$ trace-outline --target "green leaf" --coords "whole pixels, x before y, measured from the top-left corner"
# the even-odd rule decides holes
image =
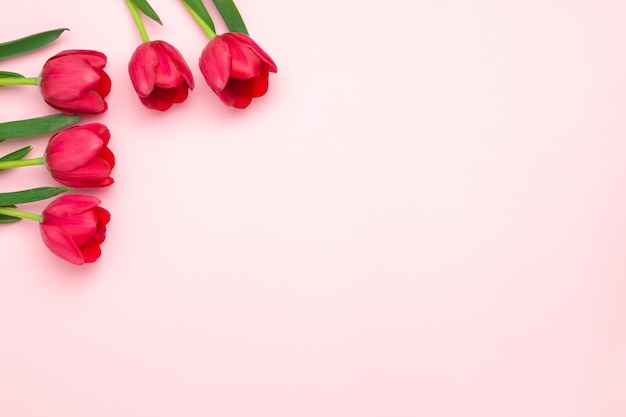
[[[20,219],[22,218],[10,216],[8,215],[0,214],[0,224],[6,224],[15,223],[23,219]],[[8,207],[12,208],[16,208],[15,204],[11,206]]]
[[[16,192],[0,193],[0,207],[3,207],[47,199],[72,189],[71,187],[40,187],[37,188],[19,191]]]
[[[0,78],[26,78],[22,75],[14,72],[0,71]]]
[[[57,39],[61,34],[63,32],[70,29],[65,28],[57,29],[39,33],[4,43],[0,43],[0,59],[4,59],[13,56],[33,51],[49,44]]]
[[[200,19],[209,26],[214,33],[216,32],[214,23],[202,1],[203,0],[181,0],[187,4]]]
[[[240,32],[248,35],[248,32],[244,22],[233,0],[212,0],[224,21],[230,32]]]
[[[1,157],[0,158],[0,162],[10,161],[14,161],[19,160],[23,158],[32,150],[32,146],[27,146]]]
[[[46,116],[15,121],[0,123],[0,142],[8,139],[34,136],[54,132],[78,122],[82,117],[78,115],[71,116],[60,114]]]
[[[154,10],[149,4],[146,0],[132,0],[139,10],[148,17],[155,21],[161,25],[162,25],[162,22],[157,14]]]

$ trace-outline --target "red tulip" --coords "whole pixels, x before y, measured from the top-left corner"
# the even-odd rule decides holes
[[[100,245],[105,241],[106,227],[110,219],[110,214],[106,209],[99,207],[100,201],[97,197],[82,195],[67,195],[56,199],[43,210],[40,228],[43,241],[53,253],[71,263],[79,265],[96,261],[101,255]]]
[[[44,156],[44,162],[54,179],[63,184],[72,187],[104,187],[110,185],[114,182],[110,175],[115,163],[114,155],[107,146],[110,138],[110,132],[105,125],[98,123],[85,124],[87,125],[70,127],[55,134],[48,143]]]
[[[269,72],[277,72],[276,65],[269,55],[262,50],[251,38],[244,34],[235,32],[231,32],[214,37],[203,50],[199,63],[201,71],[206,81],[222,101],[226,105],[238,108],[246,108],[251,102],[253,98],[261,97],[267,92]]]
[[[67,50],[52,57],[45,63],[41,73],[39,85],[45,101],[51,106],[58,109],[66,114],[100,114],[107,110],[107,104],[104,99],[109,94],[111,87],[111,80],[103,69],[106,64],[107,57],[100,52],[87,50]]]
[[[162,111],[169,109],[175,103],[181,103],[186,100],[189,90],[193,90],[194,84],[192,73],[184,59],[176,48],[163,41],[151,41],[142,43],[134,52],[129,63],[129,71],[131,82],[141,101],[145,107]]]

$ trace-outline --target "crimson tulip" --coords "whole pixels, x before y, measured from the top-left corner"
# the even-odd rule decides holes
[[[134,51],[128,66],[130,78],[134,88],[140,100],[145,107],[162,111],[169,109],[175,103],[181,103],[185,101],[188,95],[188,91],[194,89],[194,80],[190,69],[179,51],[174,47],[166,42],[157,40],[144,42]]]
[[[44,99],[49,105],[67,114],[100,114],[107,110],[107,104],[104,99],[109,93],[111,89],[111,80],[104,70],[107,60],[106,56],[100,52],[88,50],[67,50],[56,55],[47,60],[43,67],[40,77],[39,86]]]
[[[114,181],[110,175],[115,163],[114,155],[107,146],[110,138],[110,132],[105,125],[98,123],[93,123],[84,125],[67,128],[53,135],[48,144],[44,156],[44,163],[54,179],[63,184],[72,187],[103,187],[111,185]]]
[[[100,245],[105,241],[106,227],[110,220],[110,213],[100,206],[101,201],[96,197],[84,195],[67,195],[56,199],[43,210],[40,223],[40,229],[43,241],[52,253],[73,264],[79,265],[96,261],[101,255]]]
[[[199,65],[205,80],[225,105],[237,108],[246,108],[251,102],[253,98],[261,97],[267,92],[269,72],[277,73],[277,66],[268,54],[261,49],[250,37],[242,33],[229,32],[224,34],[213,37],[201,53]]]

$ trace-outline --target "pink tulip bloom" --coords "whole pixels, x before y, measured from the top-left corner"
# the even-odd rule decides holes
[[[128,68],[131,81],[140,100],[145,107],[162,111],[169,109],[175,103],[181,103],[186,100],[189,90],[193,90],[194,84],[192,73],[184,59],[176,48],[163,41],[151,41],[142,43],[135,51],[131,57]]]
[[[235,32],[231,32],[214,37],[202,51],[199,64],[202,73],[207,83],[219,97],[225,105],[237,108],[246,108],[251,102],[253,98],[261,97],[267,92],[269,72],[277,72],[276,65],[269,55],[262,50],[251,38],[244,34]]]
[[[107,59],[105,55],[97,51],[83,50],[66,50],[52,57],[45,63],[40,76],[39,86],[45,101],[51,106],[67,114],[77,114],[82,115],[102,113],[107,110],[107,104],[104,99],[109,93],[111,89],[111,81],[104,69]]]
[[[53,135],[48,144],[44,156],[44,163],[54,179],[63,184],[72,187],[104,187],[110,185],[114,182],[110,175],[115,163],[114,155],[107,146],[110,138],[110,132],[105,125],[98,123],[93,123],[80,126],[69,127]]]
[[[106,233],[106,226],[110,220],[110,214],[106,209],[99,207],[100,201],[97,197],[82,195],[67,195],[56,199],[43,210],[40,228],[43,241],[54,254],[73,264],[79,265],[96,261],[101,255],[100,245],[104,242]]]

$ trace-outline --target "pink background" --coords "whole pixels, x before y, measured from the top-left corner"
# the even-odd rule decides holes
[[[251,34],[279,64],[268,94],[243,112],[224,107],[205,84],[196,62],[207,40],[178,1],[151,0],[166,25],[146,24],[152,39],[164,39],[178,47],[192,67],[197,85],[187,102],[161,114],[142,108],[132,89],[125,66],[140,39],[123,1],[15,1],[0,14],[1,41],[59,27],[71,28],[56,43],[33,54],[0,62],[0,69],[36,76],[46,58],[63,49],[96,49],[107,53],[113,85],[107,114],[85,120],[106,123],[117,160],[112,188],[92,191],[113,214],[100,261],[77,268],[53,256],[41,242],[35,222],[2,226],[0,290],[0,417],[208,416],[227,417],[441,416],[468,417],[626,417],[626,140],[626,3],[621,0],[327,1],[237,0]],[[0,93],[2,122],[53,113],[33,87],[6,87]],[[54,184],[42,167],[29,167],[2,173],[2,192]],[[0,143],[0,154],[32,143],[36,157],[44,150],[47,136]],[[46,203],[32,203],[21,208],[40,211]]]

